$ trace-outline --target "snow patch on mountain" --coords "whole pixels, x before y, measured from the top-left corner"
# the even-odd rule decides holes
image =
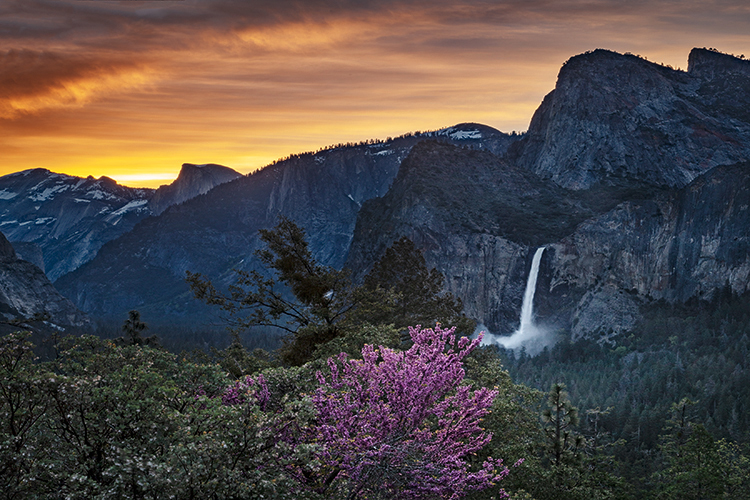
[[[30,195],[29,198],[31,200],[37,202],[47,201],[54,197],[55,194],[63,192],[68,190],[71,186],[64,184],[58,184],[51,187],[44,188],[41,192],[36,192]],[[32,189],[32,191],[39,189],[41,186],[41,184]]]
[[[1,191],[0,189],[0,199],[3,200],[9,200],[14,198],[19,194],[17,193],[11,192],[6,189],[2,189]]]
[[[442,136],[449,137],[454,140],[480,140],[484,138],[480,130],[466,130],[458,129],[454,127],[450,127],[448,128],[439,130],[434,134],[437,136]]]
[[[136,210],[140,208],[144,208],[148,201],[149,200],[141,199],[139,200],[135,200],[131,201],[122,207],[112,212],[111,217],[122,215],[130,211]]]
[[[103,191],[99,189],[91,189],[86,192],[85,196],[89,197],[90,199],[97,200],[110,200],[117,199],[117,197],[110,193]]]

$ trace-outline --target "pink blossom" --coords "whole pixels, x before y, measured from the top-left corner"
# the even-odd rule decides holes
[[[312,397],[320,420],[315,432],[317,441],[321,446],[320,459],[331,471],[327,487],[337,484],[355,495],[369,491],[389,492],[402,498],[460,498],[466,491],[492,486],[509,473],[500,460],[487,459],[479,471],[471,471],[467,459],[488,443],[492,436],[481,428],[482,418],[487,415],[497,392],[486,388],[475,390],[462,384],[464,377],[462,361],[482,339],[455,338],[454,328],[444,330],[438,324],[435,329],[409,328],[414,345],[405,352],[367,345],[362,349],[363,360],[348,359],[345,354],[328,361],[331,372],[329,381],[319,372],[317,376],[320,386]]]

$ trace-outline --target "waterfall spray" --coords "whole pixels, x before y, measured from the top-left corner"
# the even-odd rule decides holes
[[[533,305],[539,269],[542,257],[545,247],[540,247],[535,252],[527,281],[526,287],[522,304],[520,323],[519,327],[511,336],[501,336],[489,335],[485,342],[495,342],[507,349],[514,349],[525,347],[528,353],[533,355],[539,352],[547,345],[554,342],[548,338],[546,330],[534,324]]]

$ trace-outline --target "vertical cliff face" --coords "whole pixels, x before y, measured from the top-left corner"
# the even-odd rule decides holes
[[[87,316],[76,309],[72,303],[58,292],[40,269],[28,262],[18,259],[12,246],[2,233],[0,233],[0,319],[4,322],[23,321],[38,316],[44,316],[48,322],[63,328],[68,327],[87,327],[90,322]]]
[[[528,266],[535,247],[571,233],[580,222],[591,216],[592,211],[572,193],[543,181],[534,173],[507,162],[489,152],[469,150],[445,144],[425,142],[416,145],[403,163],[388,193],[365,203],[360,213],[346,265],[355,271],[355,277],[362,277],[393,241],[403,236],[409,237],[423,252],[428,265],[445,274],[447,290],[462,299],[468,315],[481,321],[493,331],[512,332],[517,325]]]
[[[550,268],[552,275],[547,293],[556,307],[563,307],[562,301],[556,299],[556,290],[573,291],[579,301],[573,308],[571,322],[574,337],[585,336],[608,329],[615,333],[626,331],[636,323],[639,305],[652,300],[685,301],[691,298],[710,299],[718,291],[728,287],[737,295],[750,291],[750,203],[750,163],[717,167],[681,189],[670,192],[651,200],[627,201],[608,213],[582,224],[574,234],[552,245]]]
[[[248,177],[237,179],[143,221],[130,232],[104,246],[93,261],[56,282],[83,309],[98,315],[121,315],[133,307],[162,318],[193,317],[199,312],[183,280],[185,270],[202,272],[221,284],[231,280],[231,269],[257,270],[258,229],[272,227],[283,214],[307,229],[313,256],[324,265],[351,267],[355,277],[362,277],[392,241],[408,235],[423,252],[429,265],[444,273],[448,290],[463,299],[467,313],[500,334],[517,328],[523,291],[535,247],[548,247],[542,259],[536,297],[539,320],[570,330],[574,336],[610,336],[630,330],[638,320],[642,306],[656,300],[679,301],[709,297],[728,286],[736,293],[747,293],[750,274],[748,163],[750,156],[750,93],[747,62],[707,50],[693,50],[687,73],[658,65],[634,56],[599,50],[570,59],[560,72],[556,89],[547,96],[535,115],[528,134],[517,138],[471,123],[427,134],[411,135],[390,141],[343,146],[289,158]]]
[[[535,246],[546,245],[536,297],[539,320],[572,331],[573,337],[590,336],[605,339],[634,328],[643,305],[655,300],[685,301],[691,298],[707,299],[728,285],[735,293],[748,293],[750,259],[748,205],[750,122],[745,115],[749,93],[746,62],[710,51],[696,50],[690,56],[690,72],[677,71],[634,57],[601,50],[572,58],[561,71],[557,86],[535,114],[529,134],[512,146],[505,159],[492,162],[459,150],[414,149],[385,197],[367,202],[360,214],[347,264],[362,274],[388,243],[401,236],[410,236],[424,252],[429,264],[445,273],[449,290],[464,300],[468,313],[497,332],[512,332],[517,324],[523,286]]]
[[[746,104],[748,97],[747,62],[717,53],[696,49],[690,54],[690,72],[679,71],[652,63],[638,57],[600,50],[571,58],[560,71],[556,87],[545,99],[533,117],[526,137],[513,147],[512,154],[518,163],[563,187],[582,190],[602,185],[622,186],[638,182],[656,186],[682,187],[699,175],[718,165],[736,163],[750,157],[750,122]]]

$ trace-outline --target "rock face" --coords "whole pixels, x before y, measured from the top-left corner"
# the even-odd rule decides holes
[[[2,233],[0,233],[0,317],[4,322],[21,321],[38,316],[46,316],[48,323],[56,324],[59,328],[74,327],[87,327],[90,323],[89,317],[77,310],[73,304],[58,292],[40,269],[28,262],[18,259],[12,246]]]
[[[175,205],[207,192],[216,186],[233,180],[243,175],[230,168],[215,164],[197,165],[185,163],[182,167],[179,175],[173,183],[159,187],[149,201],[149,207],[154,215],[158,215],[171,205]]]
[[[362,277],[395,239],[406,235],[423,251],[428,264],[445,274],[448,291],[463,299],[467,315],[481,320],[493,330],[508,328],[517,322],[525,283],[525,274],[530,260],[529,249],[572,233],[577,224],[592,216],[592,211],[571,192],[545,182],[532,172],[509,163],[489,152],[469,150],[446,144],[423,142],[414,147],[403,163],[391,188],[385,196],[367,201],[360,212],[346,265],[355,271],[355,277]]]
[[[43,253],[41,247],[35,243],[25,242],[14,242],[12,244],[18,258],[24,260],[33,264],[43,271],[45,270],[45,266],[43,258]]]
[[[525,136],[509,136],[476,124],[464,124],[428,134],[415,134],[384,142],[344,146],[294,157],[223,185],[138,223],[132,231],[104,245],[95,259],[57,281],[58,287],[82,309],[93,314],[120,316],[134,308],[151,317],[192,320],[202,313],[183,281],[185,271],[201,272],[220,284],[231,282],[231,269],[259,269],[252,252],[259,248],[258,229],[272,227],[282,214],[306,228],[314,258],[333,267],[349,266],[360,278],[393,240],[407,235],[424,251],[427,263],[444,273],[448,290],[462,298],[468,313],[498,334],[515,331],[531,260],[536,248],[545,245],[537,286],[536,309],[540,321],[569,331],[574,338],[585,336],[607,340],[634,327],[643,306],[658,300],[673,302],[712,297],[719,289],[748,294],[750,275],[750,76],[748,62],[704,49],[693,50],[687,73],[654,64],[635,56],[599,50],[571,58],[560,71],[557,87],[544,99]]]
[[[416,143],[427,138],[475,147],[491,147],[500,152],[517,139],[485,126],[464,124],[446,130],[425,134],[411,134],[389,141],[336,147],[313,154],[298,155],[272,165],[256,173],[216,187],[206,194],[172,207],[159,216],[144,220],[129,233],[103,247],[95,260],[57,281],[56,286],[82,309],[98,316],[119,316],[131,309],[139,309],[145,315],[186,319],[203,312],[189,292],[184,280],[186,271],[200,272],[223,284],[231,281],[233,268],[257,269],[259,265],[253,253],[261,244],[258,238],[258,229],[274,227],[280,214],[291,218],[307,231],[313,256],[321,263],[335,267],[343,266],[353,234],[358,212],[366,200],[386,194],[403,160]]]
[[[621,186],[635,183],[671,187],[682,187],[699,175],[718,165],[732,164],[750,158],[750,62],[702,49],[691,51],[689,72],[683,72],[649,62],[638,57],[600,50],[571,58],[560,71],[556,88],[547,96],[532,118],[528,134],[513,149],[511,154],[518,163],[563,187],[581,190],[601,185]]]
[[[547,293],[553,297],[558,286],[584,295],[576,307],[572,330],[574,337],[586,335],[602,330],[601,313],[595,312],[607,303],[613,315],[622,315],[607,326],[615,333],[625,331],[634,325],[638,302],[645,300],[685,301],[691,298],[709,299],[719,290],[728,286],[736,295],[750,291],[750,182],[750,162],[737,165],[717,167],[696,179],[687,186],[650,200],[625,202],[610,212],[582,224],[574,234],[551,246],[553,258],[550,263],[552,274]]]

